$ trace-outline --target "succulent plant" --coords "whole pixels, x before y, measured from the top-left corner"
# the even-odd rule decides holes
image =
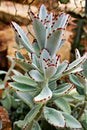
[[[20,41],[20,44],[24,46],[24,48],[28,51],[30,60],[28,60],[19,52],[16,53],[16,57],[13,58],[14,61],[19,64],[22,69],[24,70],[25,74],[16,73],[15,75],[10,78],[12,78],[14,82],[9,83],[10,86],[19,91],[17,91],[18,96],[28,105],[31,109],[23,121],[16,122],[16,124],[24,130],[30,129],[32,130],[37,128],[39,130],[41,129],[38,123],[38,121],[42,113],[44,113],[44,116],[48,123],[49,123],[57,128],[60,127],[65,128],[63,127],[77,128],[81,128],[81,124],[73,117],[70,114],[71,112],[69,104],[67,107],[69,111],[67,112],[63,111],[63,112],[50,107],[45,106],[49,103],[53,103],[57,105],[58,105],[57,100],[58,99],[69,90],[72,86],[73,85],[69,83],[65,83],[61,85],[57,86],[56,81],[60,79],[62,77],[69,74],[78,72],[83,70],[82,65],[86,59],[86,55],[77,58],[76,60],[69,64],[70,63],[66,60],[61,63],[60,60],[60,56],[57,56],[56,53],[61,47],[64,44],[65,40],[63,40],[63,36],[68,21],[69,15],[64,13],[60,15],[57,19],[54,18],[53,13],[48,13],[45,6],[43,4],[40,9],[39,13],[37,16],[32,12],[30,12],[31,17],[33,22],[33,27],[35,34],[35,38],[32,44],[30,42],[26,35],[18,24],[14,22],[12,22],[12,26],[14,29],[16,36],[17,41]],[[63,103],[67,104],[65,100],[61,98],[60,99],[60,103],[65,102]],[[78,53],[76,50],[76,54],[78,55]]]

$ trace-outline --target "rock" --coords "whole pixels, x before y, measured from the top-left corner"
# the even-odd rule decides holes
[[[9,1],[4,2],[6,1],[2,1],[0,7],[0,19],[2,20],[6,23],[10,23],[11,21],[15,21],[19,23],[21,23],[26,25],[30,23],[31,21],[30,16],[29,18],[28,12],[29,6],[24,4],[20,4]],[[37,12],[37,8],[35,6],[31,6],[31,11],[32,9],[35,14]]]
[[[7,110],[1,106],[0,107],[0,119],[2,122],[2,130],[12,130],[11,120],[10,122],[9,117]]]

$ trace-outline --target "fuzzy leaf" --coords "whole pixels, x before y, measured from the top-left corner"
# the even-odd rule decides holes
[[[80,58],[81,57],[80,53],[78,49],[75,49],[75,55],[76,59]]]
[[[28,85],[15,82],[13,82],[9,83],[10,86],[17,90],[24,92],[30,92],[38,90],[37,89],[37,87],[30,86]]]
[[[37,68],[33,63],[25,61],[26,60],[18,59],[14,58],[14,61],[19,64],[22,69],[27,72],[28,71],[32,69],[36,69]]]
[[[71,113],[70,105],[69,104],[64,98],[60,97],[58,99],[54,101],[54,102],[58,108],[59,108],[65,112],[70,113]]]
[[[40,126],[39,126],[38,122],[35,122],[35,120],[33,126],[31,130],[41,130]]]
[[[87,78],[87,59],[83,64],[83,73],[86,78]]]
[[[44,73],[45,73],[45,67],[46,67],[47,62],[50,58],[49,52],[47,51],[47,49],[44,49],[41,51],[40,59],[39,59],[40,66]],[[45,61],[43,59],[45,59]],[[46,61],[46,62],[45,62]]]
[[[5,87],[2,80],[0,78],[0,89],[4,89]]]
[[[81,67],[82,63],[85,63],[83,62],[87,59],[86,58],[85,56],[82,57],[77,59],[71,63],[70,63],[68,68],[64,71],[64,74],[69,74],[75,72],[73,73],[79,72],[78,68]],[[82,70],[81,68],[80,71]],[[78,71],[75,71],[76,70]]]
[[[38,95],[34,98],[34,102],[37,103],[43,103],[49,100],[52,96],[52,92],[48,86],[47,83],[46,85],[42,90],[39,95]]]
[[[77,74],[78,79],[80,83],[84,86],[84,93],[87,94],[87,80],[83,75],[79,74]]]
[[[16,92],[19,98],[26,104],[31,108],[34,106],[33,99],[33,97],[30,93],[26,92],[22,92],[18,91]]]
[[[17,75],[17,76],[21,75],[20,76],[24,75],[18,71],[14,69],[12,69],[13,74]]]
[[[53,30],[55,30],[57,28],[65,28],[66,26],[67,20],[68,22],[69,15],[68,15],[64,13],[62,14],[61,14],[57,20],[55,22],[53,26]]]
[[[48,85],[49,88],[53,91],[56,87],[57,86],[56,81],[50,81]]]
[[[26,116],[25,116],[23,129],[34,120],[38,113],[39,113],[42,106],[42,104],[38,104],[40,105],[35,105],[29,112]]]
[[[62,113],[54,109],[55,108],[44,107],[44,116],[47,121],[47,122],[56,127],[62,127],[62,129],[65,125],[64,117],[63,117]]]
[[[50,13],[47,18],[47,21],[49,22],[45,23],[46,28],[47,26],[46,32],[46,36],[48,36],[51,32],[52,34],[52,27],[51,29],[52,23],[53,13]]]
[[[32,79],[26,76],[12,76],[12,79],[17,82],[20,83],[32,86],[37,86],[37,83]]]
[[[24,121],[22,120],[18,120],[20,121],[15,121],[14,124],[14,126],[17,126],[22,129]]]
[[[13,27],[15,32],[19,38],[21,42],[21,43],[30,53],[33,52],[34,52],[34,51],[27,37],[20,26],[16,23],[14,22],[12,22],[12,27]]]
[[[8,72],[1,70],[0,71],[0,75],[5,74]]]
[[[72,84],[68,83],[66,83],[59,85],[55,90],[54,88],[53,94],[56,95],[61,95],[65,93],[66,92],[71,88]]]
[[[39,55],[40,51],[39,45],[38,44],[36,40],[32,43],[32,45],[36,54]]]
[[[79,121],[77,121],[74,117],[67,113],[63,112],[64,117],[66,122],[66,127],[73,128],[82,128],[81,123],[80,125]]]
[[[74,99],[72,95],[66,94],[62,96],[64,97],[63,98],[67,101],[69,102],[73,102]]]
[[[69,76],[71,82],[75,84],[76,86],[77,92],[78,90],[79,94],[84,95],[84,87],[82,83],[80,81],[76,75],[72,74]]]
[[[67,62],[69,61],[65,61],[63,62],[59,65],[57,70],[55,74],[51,79],[51,81],[59,79],[62,75],[62,74],[66,69],[67,68],[69,63]]]
[[[40,20],[45,20],[47,15],[47,11],[45,6],[43,4],[40,8],[39,15]]]
[[[36,70],[31,70],[29,73],[32,78],[37,82],[43,82],[44,80],[44,78],[40,72]]]
[[[35,34],[38,44],[41,50],[42,49],[45,47],[46,37],[46,29],[42,23],[39,19],[34,18],[33,21],[33,26]]]
[[[46,78],[50,78],[56,73],[57,67],[56,67],[52,65],[53,66],[49,66],[46,70],[45,68],[45,74]]]
[[[52,58],[56,53],[57,51],[58,43],[59,45],[62,39],[63,31],[65,31],[61,28],[62,29],[55,30],[51,35],[51,37],[50,35],[48,39],[47,37],[47,43],[46,47],[49,52]]]
[[[25,59],[25,57],[19,52],[16,53],[16,58]]]
[[[38,56],[34,53],[33,52],[31,56],[32,59],[32,63],[39,68],[40,64],[39,66],[39,61]]]

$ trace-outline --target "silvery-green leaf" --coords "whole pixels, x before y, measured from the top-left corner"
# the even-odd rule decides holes
[[[61,14],[55,22],[53,26],[53,30],[57,28],[65,28],[66,26],[67,21],[69,17],[70,16],[64,13],[62,14]]]
[[[80,58],[81,57],[80,53],[78,49],[75,49],[75,55],[76,59]]]
[[[39,61],[41,69],[42,69],[44,73],[45,69],[47,62],[50,58],[50,57],[49,53],[47,49],[43,49],[41,52]]]
[[[19,76],[16,75],[15,77],[15,75],[11,77],[13,80],[19,83],[21,83],[32,86],[37,86],[37,83],[32,79],[30,77],[24,76],[19,75]]]
[[[87,87],[87,79],[83,76],[79,74],[76,74],[80,83],[85,87],[86,85]]]
[[[46,59],[47,60],[51,58],[48,50],[44,48],[41,52],[40,56],[40,60]]]
[[[34,52],[34,51],[27,37],[20,26],[16,23],[14,22],[12,22],[12,27],[13,27],[15,32],[19,38],[21,42],[22,45],[30,52]]]
[[[37,90],[37,87],[30,86],[25,84],[14,82],[12,82],[8,84],[10,85],[10,86],[15,89],[23,92],[32,92]]]
[[[59,43],[57,49],[57,51],[62,47],[66,40],[62,39]]]
[[[78,79],[80,83],[84,86],[84,90],[86,91],[84,91],[86,95],[87,93],[87,79],[83,76],[79,74],[77,74]]]
[[[45,47],[46,37],[46,28],[45,27],[39,19],[35,18],[33,20],[33,26],[35,34],[38,44],[41,50],[42,49]]]
[[[52,91],[56,88],[57,84],[56,85],[56,80],[54,81],[49,81],[48,86],[51,90]]]
[[[20,121],[15,121],[14,123],[14,127],[16,125],[17,126],[22,129],[22,128],[24,124],[23,125],[24,121],[22,120],[18,120]]]
[[[54,109],[55,108],[44,107],[44,116],[47,121],[47,122],[56,127],[62,127],[62,129],[65,125],[65,121],[63,116],[61,112]]]
[[[0,75],[5,74],[8,72],[1,70],[0,71]]]
[[[47,15],[47,11],[45,6],[43,4],[40,8],[39,15],[40,20],[45,20]]]
[[[40,54],[40,49],[38,44],[36,40],[32,43],[32,47],[34,48],[34,52],[38,55]]]
[[[39,62],[38,56],[34,53],[32,53],[31,58],[33,64],[37,66],[38,69],[40,67]]]
[[[65,93],[66,92],[71,88],[72,84],[68,83],[66,83],[59,85],[55,90],[54,88],[53,94],[56,95],[61,95]]]
[[[4,89],[5,87],[3,82],[0,78],[0,89]]]
[[[63,97],[59,97],[58,99],[53,102],[55,103],[57,107],[64,111],[64,112],[71,113],[71,109],[69,104]]]
[[[24,120],[23,130],[26,126],[27,128],[28,123],[30,125],[32,122],[32,120],[33,122],[35,118],[40,111],[40,110],[42,106],[42,104],[37,104],[39,105],[35,105],[29,112],[25,117]]]
[[[57,67],[53,65],[50,66],[45,69],[45,74],[46,78],[50,78],[56,73]]]
[[[72,82],[77,86],[84,88],[83,84],[82,84],[78,78],[78,77],[73,74],[72,74],[70,75],[69,76],[71,82]]]
[[[12,69],[13,74],[18,75],[16,76],[22,75],[20,76],[24,75],[18,71],[14,69]]]
[[[50,35],[52,36],[48,36],[47,41],[46,47],[49,52],[52,58],[55,54],[56,54],[58,45],[58,43],[59,45],[62,39],[63,31],[64,31],[61,27],[61,29],[56,30]]]
[[[66,127],[73,128],[78,128],[78,129],[82,128],[82,127],[79,121],[74,118],[74,117],[67,113],[63,112],[64,117],[66,122]]]
[[[35,98],[34,96],[34,102],[37,103],[44,103],[49,100],[52,96],[52,92],[48,86],[48,84],[46,84],[46,85],[42,90],[39,95],[38,94]]]
[[[74,84],[75,84],[76,88],[79,93],[79,94],[84,95],[84,86],[80,81],[76,75],[72,74],[70,74],[69,77],[70,81]]]
[[[86,78],[87,78],[87,59],[83,64],[82,69],[83,67],[83,73]]]
[[[81,67],[79,67],[77,68],[73,70],[72,69],[72,73],[81,72],[83,71],[83,68]]]
[[[68,60],[67,62],[66,60],[62,62],[58,67],[56,72],[54,76],[50,79],[51,81],[59,79],[62,75],[62,74],[66,69],[67,68],[69,63],[68,64]]]
[[[45,25],[46,27],[46,36],[48,36],[52,31],[52,27],[51,29],[52,23],[53,13],[50,13],[47,18],[47,21]]]
[[[25,57],[19,52],[16,53],[16,58],[25,59]]]
[[[33,64],[33,63],[25,61],[26,60],[18,59],[14,58],[14,61],[19,64],[22,69],[27,72],[27,71],[38,68]]]
[[[63,74],[69,74],[75,71],[75,74],[76,72],[75,70],[77,69],[77,72],[79,71],[78,68],[79,67],[81,67],[82,63],[84,63],[86,59],[86,57],[84,56],[82,57],[77,59],[71,63],[70,63],[68,67],[64,72]]]
[[[16,91],[18,92],[16,92],[19,98],[26,104],[31,108],[33,108],[34,104],[33,101],[33,97],[30,93],[26,92]]]
[[[81,94],[77,95],[79,94],[75,94],[74,93],[73,98],[80,101],[86,100],[85,99],[84,95],[79,95]]]
[[[37,70],[31,70],[29,73],[32,78],[37,82],[43,82],[44,80],[44,78],[42,74]]]
[[[38,122],[34,121],[33,125],[31,130],[41,130],[40,125],[39,126]]]
[[[74,99],[72,95],[67,94],[62,96],[64,97],[63,98],[67,101],[69,102],[73,102],[74,100]]]

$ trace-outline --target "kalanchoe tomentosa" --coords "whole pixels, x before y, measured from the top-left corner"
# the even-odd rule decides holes
[[[36,116],[40,110],[44,103],[47,103],[47,101],[56,99],[59,95],[61,95],[67,91],[71,86],[71,84],[67,83],[63,84],[59,89],[57,88],[56,81],[62,77],[71,73],[75,73],[81,71],[82,69],[81,64],[85,61],[86,57],[86,54],[82,57],[80,57],[71,63],[69,64],[66,60],[61,63],[60,62],[60,56],[56,56],[56,53],[61,47],[64,43],[65,42],[62,38],[68,21],[69,15],[64,13],[62,14],[55,20],[53,13],[48,13],[44,5],[42,5],[40,9],[39,13],[37,16],[32,12],[30,12],[31,17],[33,22],[33,27],[35,34],[35,39],[33,43],[31,44],[28,39],[27,37],[19,25],[12,21],[12,25],[16,34],[16,40],[17,38],[20,42],[26,49],[30,55],[30,61],[29,61],[23,56],[18,52],[16,54],[16,58],[13,58],[14,61],[19,64],[21,68],[25,71],[25,75],[13,76],[12,77],[12,78],[15,82],[10,83],[10,87],[11,86],[16,89],[24,92],[27,91],[32,93],[34,94],[30,94],[33,103],[33,100],[35,104],[39,104],[34,107],[29,114],[30,116],[32,112],[32,111],[36,110],[36,112],[31,120],[32,123],[32,119],[36,118]],[[57,127],[65,127],[65,123],[67,127],[77,128],[79,128],[82,126],[77,121],[65,113],[61,114],[60,112],[53,109],[52,108],[44,107],[43,112],[44,110],[44,115],[47,121],[53,125]],[[60,118],[60,122],[53,121],[50,117],[54,116],[49,114],[51,114],[50,112],[57,114]],[[70,124],[65,121],[69,118],[72,120],[76,121],[77,124],[70,126]],[[21,93],[17,92],[19,96],[19,97],[23,98]],[[33,106],[32,102],[29,107]],[[28,118],[28,116],[25,118],[25,122],[26,122],[26,118]],[[23,124],[26,126],[26,123]],[[60,89],[63,88],[65,89]]]
[[[63,36],[67,23],[69,16],[69,15],[64,13],[59,16],[57,20],[54,19],[53,13],[48,13],[44,5],[42,5],[40,9],[39,13],[36,17],[33,13],[34,12],[30,12],[32,20],[33,20],[33,26],[35,34],[35,37],[36,39],[32,45],[31,44],[21,28],[14,22],[12,22],[12,25],[15,31],[16,35],[16,36],[20,41],[23,46],[27,49],[30,54],[31,52],[31,62],[27,62],[26,59],[22,59],[19,57],[16,59],[14,58],[15,61],[20,64],[25,71],[29,74],[30,78],[34,79],[37,83],[37,85],[40,81],[41,85],[41,88],[42,90],[40,94],[34,98],[34,102],[38,103],[39,102],[44,102],[52,97],[52,92],[50,89],[49,85],[50,81],[56,80],[66,74],[72,73],[81,70],[77,70],[78,67],[84,62],[85,58],[85,56],[82,57],[73,62],[74,63],[69,64],[68,61],[64,61],[63,63],[60,63],[60,57],[55,55],[57,54],[56,53],[61,47],[64,43]],[[23,65],[26,64],[25,66]]]

